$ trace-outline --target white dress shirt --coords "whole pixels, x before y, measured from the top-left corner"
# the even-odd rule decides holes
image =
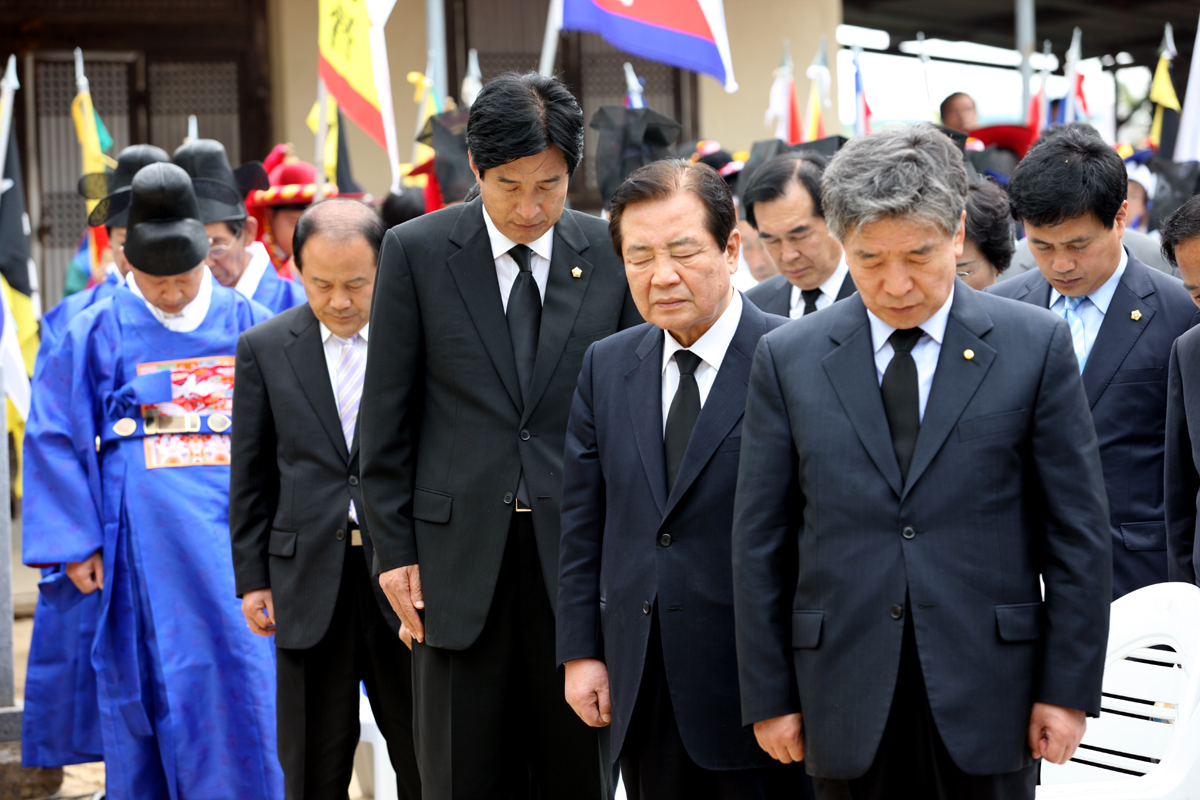
[[[245,250],[252,257],[235,286],[236,290],[248,299],[252,299],[259,286],[266,269],[272,266],[267,250],[261,242],[256,241],[251,243]]]
[[[836,269],[827,280],[818,287],[820,293],[816,299],[815,303],[817,310],[821,310],[835,303],[848,272],[848,266],[843,256]],[[792,285],[789,316],[792,320],[803,316],[805,306],[800,287]]]
[[[1085,364],[1102,325],[1109,306],[1128,264],[1128,254],[1122,246],[1120,259],[1117,269],[1104,284],[1089,295],[1078,305],[1077,310],[1083,324],[1085,335],[1085,343],[1084,360]],[[1049,309],[1059,317],[1064,318],[1066,299],[1051,286]]]
[[[506,313],[509,295],[520,269],[508,251],[517,245],[496,228],[484,205],[483,214],[488,233],[496,269],[503,307]],[[530,267],[544,304],[552,253],[554,226],[552,226],[542,237],[527,245],[531,251]]]
[[[918,372],[919,406],[919,419],[923,418],[934,376],[954,295],[954,287],[941,308],[919,326],[923,333],[911,352]],[[895,354],[889,338],[896,329],[876,316],[868,309],[878,381],[881,385],[886,370]]]
[[[337,402],[339,387],[337,374],[342,352],[342,343],[333,337],[332,331],[319,321],[319,328],[326,362],[335,401]],[[354,346],[365,362],[367,354],[367,350],[369,322],[358,331]]]
[[[720,317],[692,346],[686,348],[702,360],[693,373],[699,389],[701,408],[705,403],[727,351],[739,325],[742,312],[742,300],[740,292],[735,290],[731,301]],[[680,373],[674,354],[685,348],[667,331],[663,330],[664,342],[662,369],[662,396],[664,437],[670,408],[680,381]]]
[[[126,281],[128,288],[137,296],[142,299],[152,315],[169,330],[176,332],[192,332],[202,324],[208,312],[211,302],[214,280],[208,266],[204,265],[198,295],[178,313],[167,313],[147,301],[136,281],[132,271],[128,274]]]

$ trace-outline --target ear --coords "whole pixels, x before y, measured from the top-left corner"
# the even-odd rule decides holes
[[[956,259],[962,257],[964,250],[966,214],[965,208],[961,216],[958,230],[954,238],[954,253]]]
[[[726,244],[725,255],[727,266],[731,275],[737,272],[739,265],[739,257],[741,250],[741,232],[735,227],[731,232]]]
[[[1122,237],[1125,231],[1129,218],[1129,203],[1127,199],[1122,204],[1114,218],[1113,227],[1116,231],[1118,238]]]
[[[252,215],[248,215],[245,220],[243,235],[247,237],[250,242],[256,240],[258,233],[258,219]]]
[[[482,179],[480,173],[475,164],[473,159],[473,155],[468,151],[468,159],[471,170],[475,177],[478,183],[482,184]]]

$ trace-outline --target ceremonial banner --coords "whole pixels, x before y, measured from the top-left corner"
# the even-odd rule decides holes
[[[793,73],[793,64],[788,44],[785,39],[782,65],[774,72],[774,79],[770,88],[765,124],[775,124],[775,138],[790,144],[798,144],[802,141],[800,117]]]
[[[714,77],[731,93],[738,88],[734,77],[722,0],[563,0],[562,29],[586,31],[600,35],[611,45],[634,55]]]
[[[825,138],[826,134],[823,116],[823,109],[830,106],[831,74],[826,53],[826,37],[822,35],[817,55],[805,73],[810,80],[809,95],[805,110],[803,123],[801,129],[801,142],[810,142]]]
[[[1200,58],[1192,57],[1186,94],[1182,107],[1174,157],[1174,162],[1182,162],[1200,160]],[[1193,45],[1193,54],[1195,54],[1195,45]]]
[[[871,121],[872,113],[866,98],[861,65],[859,59],[862,49],[856,46],[853,49],[853,63],[855,70],[855,98],[856,102],[855,135],[868,135],[871,131]]]
[[[1165,27],[1164,38],[1148,98],[1155,104],[1155,112],[1148,140],[1151,146],[1157,152],[1162,151],[1169,155],[1174,153],[1180,115],[1182,108],[1175,89],[1173,79],[1173,61],[1176,54],[1171,24],[1167,23]]]

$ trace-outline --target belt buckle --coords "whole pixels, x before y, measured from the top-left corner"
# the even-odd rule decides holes
[[[519,513],[528,513],[532,511],[532,508],[524,503],[523,501],[518,498],[515,501],[515,511]]]
[[[362,546],[363,543],[360,529],[356,528],[352,528],[350,531],[351,537],[351,546]]]
[[[199,414],[193,413],[178,415],[154,415],[145,419],[144,424],[145,433],[149,435],[164,434],[195,433],[201,431],[201,423]]]

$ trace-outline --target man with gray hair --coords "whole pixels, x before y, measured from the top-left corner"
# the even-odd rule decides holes
[[[1072,756],[1085,731],[1085,715],[1099,715],[1111,579],[1106,497],[1097,444],[1067,325],[1048,311],[974,292],[954,276],[962,252],[967,176],[961,156],[947,137],[927,125],[854,139],[834,158],[821,181],[826,220],[843,247],[859,294],[762,336],[752,368],[744,421],[732,545],[742,714],[765,751],[784,763],[803,758],[822,798],[1034,798],[1038,758],[1063,763]]]

